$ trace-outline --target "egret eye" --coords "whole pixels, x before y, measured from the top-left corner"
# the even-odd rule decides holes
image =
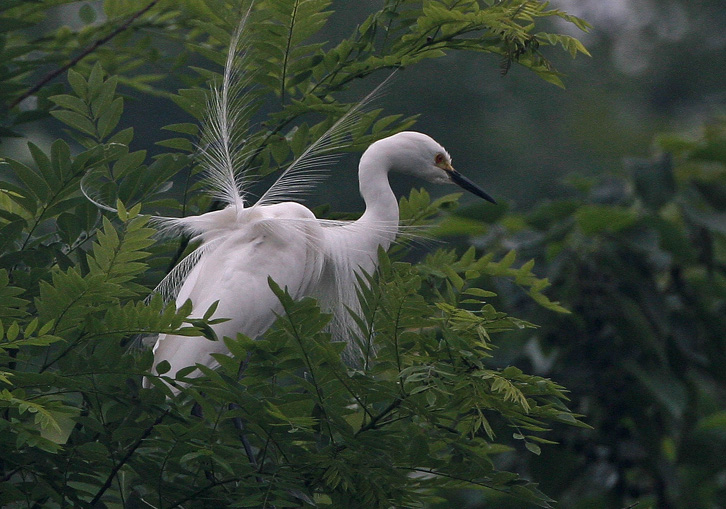
[[[445,158],[444,154],[440,153],[437,153],[435,157],[435,164],[437,165],[441,165],[445,162]]]

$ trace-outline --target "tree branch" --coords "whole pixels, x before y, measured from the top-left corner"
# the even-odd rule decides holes
[[[402,398],[396,398],[389,406],[380,413],[371,419],[369,423],[361,427],[355,434],[356,437],[363,432],[376,428],[378,423],[382,419],[396,409],[402,404],[403,400]]]
[[[106,36],[97,40],[83,50],[80,54],[75,57],[65,65],[47,74],[37,83],[20,96],[10,103],[9,108],[13,108],[25,99],[38,92],[41,88],[54,79],[65,72],[102,45],[106,43],[124,31],[137,19],[157,4],[159,0],[152,0],[149,4],[132,15],[120,26]]]
[[[144,431],[140,437],[128,451],[118,464],[114,466],[101,489],[97,492],[90,504],[93,507],[101,498],[111,485],[119,470],[126,464],[146,438],[148,437],[157,425],[161,423],[164,418],[168,415],[169,411],[166,410],[148,427]]]

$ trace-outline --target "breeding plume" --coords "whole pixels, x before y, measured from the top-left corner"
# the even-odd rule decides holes
[[[213,303],[219,302],[213,317],[229,319],[213,326],[217,337],[234,337],[240,332],[254,339],[264,333],[282,312],[281,305],[269,286],[269,277],[296,299],[308,295],[317,298],[322,308],[332,314],[331,333],[335,339],[348,340],[356,331],[348,310],[359,310],[356,290],[357,274],[374,272],[379,248],[387,249],[397,238],[399,214],[398,202],[389,184],[388,173],[397,172],[421,178],[435,184],[455,184],[489,201],[495,201],[480,188],[452,168],[450,156],[442,146],[427,135],[416,132],[402,132],[373,143],[362,155],[358,168],[359,190],[365,202],[365,211],[358,220],[349,222],[321,220],[302,204],[288,200],[309,187],[319,175],[317,170],[329,162],[329,155],[342,141],[342,134],[356,120],[356,113],[369,98],[350,111],[288,167],[255,205],[246,203],[244,175],[238,175],[236,169],[244,165],[244,149],[235,130],[241,114],[234,105],[242,80],[236,73],[236,56],[242,25],[233,36],[222,81],[213,91],[200,152],[215,196],[227,204],[225,208],[197,216],[161,221],[162,226],[182,231],[201,241],[199,248],[182,262],[162,283],[162,291],[175,296],[179,306],[190,298],[193,308],[192,317],[201,317]],[[160,335],[154,347],[154,367],[163,360],[171,364],[170,375],[185,367],[199,363],[213,368],[216,364],[210,353],[228,353],[223,342],[184,336]],[[345,352],[353,361],[357,355],[351,341]]]

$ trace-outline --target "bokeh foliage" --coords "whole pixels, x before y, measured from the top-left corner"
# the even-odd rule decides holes
[[[504,358],[541,375],[550,376],[568,386],[575,409],[586,414],[594,430],[556,433],[562,445],[547,460],[517,457],[521,469],[541,479],[543,488],[568,507],[717,507],[726,495],[724,480],[726,365],[726,215],[726,123],[723,118],[708,124],[698,136],[658,135],[651,159],[631,159],[609,175],[593,178],[572,177],[570,197],[541,203],[528,212],[496,217],[496,225],[474,241],[488,252],[515,248],[521,255],[534,260],[553,285],[553,291],[572,314],[541,313],[516,291],[502,290],[510,309],[542,326],[534,333],[519,334],[519,340],[506,343]],[[476,209],[462,211],[439,227],[441,232],[465,230]]]
[[[2,136],[17,136],[25,123],[51,114],[67,131],[45,148],[28,142],[30,159],[4,157],[0,163],[0,409],[0,503],[6,506],[294,507],[312,505],[336,507],[418,506],[465,485],[546,507],[550,500],[535,483],[495,463],[504,451],[538,456],[552,426],[585,427],[567,407],[562,387],[548,379],[492,363],[493,334],[532,326],[491,306],[494,294],[478,286],[487,276],[509,279],[552,313],[564,310],[542,293],[549,284],[532,273],[532,263],[518,267],[513,253],[500,258],[440,249],[416,265],[401,261],[404,249],[381,255],[381,269],[362,293],[361,342],[375,344],[376,355],[354,369],[340,362],[341,343],[331,343],[324,327],[329,319],[309,298],[296,303],[270,281],[287,311],[263,339],[213,338],[209,318],[189,320],[190,305],[175,306],[149,294],[166,269],[188,248],[184,239],[157,241],[147,214],[195,214],[215,206],[203,192],[194,158],[197,124],[207,106],[208,82],[218,80],[230,32],[249,6],[217,0],[105,0],[102,14],[85,1],[8,1],[0,9],[0,88]],[[328,1],[265,0],[254,3],[248,36],[251,127],[246,147],[253,152],[249,170],[263,176],[286,164],[351,106],[340,97],[353,80],[444,55],[447,50],[485,51],[501,55],[503,67],[519,63],[551,83],[560,79],[542,51],[557,45],[573,54],[586,51],[573,37],[536,31],[542,18],[556,16],[585,29],[586,23],[538,2],[387,2],[346,40],[330,45],[311,40],[328,17]],[[162,372],[150,374],[151,352],[134,347],[136,339],[160,333],[196,335],[226,343],[233,355],[219,359],[222,368],[189,378],[192,368],[178,375],[182,394],[173,396],[164,382],[177,383]],[[121,93],[166,95],[191,116],[187,122],[165,126],[172,134],[153,155],[135,148],[134,129],[119,127],[126,99]],[[411,125],[412,121],[371,111],[350,131],[351,150]],[[401,205],[403,219],[415,225],[456,204],[453,196],[432,202],[425,192],[413,192]],[[47,29],[37,25],[58,6],[76,4],[83,27]],[[87,201],[78,188],[91,175],[98,204]],[[183,37],[185,50],[172,53],[164,43]],[[163,82],[172,78],[184,86],[175,94],[164,89]],[[154,387],[141,388],[144,374]],[[248,440],[253,462],[244,453]],[[60,69],[65,80],[51,79]]]

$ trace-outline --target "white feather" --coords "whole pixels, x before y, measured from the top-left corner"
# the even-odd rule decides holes
[[[360,314],[357,283],[376,270],[378,248],[388,249],[400,232],[398,202],[388,182],[388,172],[398,171],[437,183],[452,182],[452,170],[448,153],[431,138],[421,133],[403,132],[376,142],[361,157],[358,174],[361,194],[366,204],[366,211],[357,221],[333,221],[317,219],[309,209],[289,199],[311,190],[334,160],[333,153],[346,147],[346,136],[359,120],[362,109],[378,94],[385,82],[348,111],[284,170],[272,185],[252,207],[245,203],[245,177],[236,170],[247,166],[246,153],[239,134],[246,112],[245,106],[236,106],[245,81],[235,70],[237,46],[241,38],[243,22],[233,36],[221,85],[214,89],[200,152],[213,194],[228,204],[226,208],[200,215],[174,219],[157,218],[155,223],[168,233],[184,233],[201,242],[199,248],[181,262],[158,287],[167,296],[175,296],[179,305],[190,298],[193,308],[192,317],[201,317],[213,303],[219,302],[213,317],[228,319],[213,326],[218,337],[244,334],[253,338],[263,334],[284,310],[267,283],[270,277],[294,298],[315,296],[324,310],[334,314],[330,329],[334,339],[347,341],[346,358],[354,364],[363,356],[358,338],[360,333],[350,312]],[[217,364],[210,354],[227,352],[223,342],[190,337],[161,335],[156,343],[154,366],[163,360],[171,363],[171,376],[180,369],[197,363],[213,367]],[[468,190],[479,188],[456,173],[460,182],[465,181]]]

